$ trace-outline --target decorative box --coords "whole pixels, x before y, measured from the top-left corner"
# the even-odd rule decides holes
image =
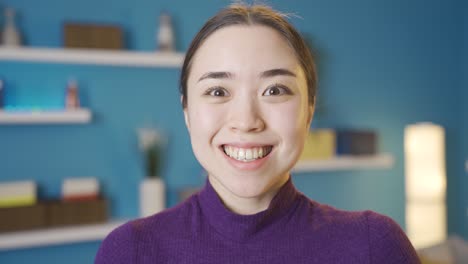
[[[301,160],[320,159],[327,159],[331,158],[335,155],[336,139],[335,131],[331,129],[317,129],[309,132],[306,139],[304,149],[302,153],[300,158]]]
[[[372,131],[344,130],[338,130],[337,133],[337,155],[372,155],[377,153],[377,134]]]
[[[18,181],[4,182],[0,183],[0,208],[14,207],[25,206],[30,206],[36,204],[37,200],[37,185],[34,181],[28,180]]]
[[[34,229],[39,228],[44,228],[47,224],[47,206],[44,204],[34,204],[36,205],[25,206],[21,206],[4,208],[0,208],[0,232],[4,232],[13,231]]]
[[[105,49],[109,49],[116,50],[124,48],[123,39],[123,33],[121,28],[117,26],[107,25],[90,24],[74,23],[65,23],[63,28],[64,34],[64,46],[72,48],[84,48]]]
[[[49,201],[43,202],[30,206],[21,206],[4,208],[0,208],[0,232],[4,232],[24,230],[71,225],[88,224],[106,222],[108,219],[108,208],[107,201],[103,199],[95,199],[97,200],[75,201]]]
[[[108,220],[108,210],[107,201],[102,199],[96,199],[98,200],[75,201],[61,201],[51,202],[48,206],[48,225],[51,226],[76,225],[93,223],[104,222]]]

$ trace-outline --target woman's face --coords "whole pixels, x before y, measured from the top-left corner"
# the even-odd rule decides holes
[[[272,189],[278,188],[287,181],[290,169],[294,166],[303,148],[304,141],[312,118],[313,107],[308,104],[308,93],[304,73],[291,48],[278,32],[265,26],[254,26],[234,25],[218,30],[208,37],[195,54],[187,84],[187,106],[184,110],[186,124],[189,131],[194,154],[208,173],[210,181],[221,196],[225,194],[245,198],[262,196]]]

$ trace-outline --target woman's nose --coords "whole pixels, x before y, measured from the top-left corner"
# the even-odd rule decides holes
[[[231,130],[238,132],[258,132],[263,131],[265,127],[265,123],[264,121],[256,100],[252,98],[246,99],[240,99],[234,104],[232,106],[230,113],[229,125]]]

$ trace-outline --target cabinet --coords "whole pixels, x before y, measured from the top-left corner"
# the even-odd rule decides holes
[[[153,67],[176,68],[181,67],[185,55],[181,53],[147,52],[127,51],[116,51],[81,49],[37,48],[22,47],[18,48],[12,48],[0,47],[0,61],[71,64],[136,67]],[[106,223],[45,229],[41,230],[22,231],[0,234],[0,251],[22,248],[91,241],[101,240],[112,230],[125,222],[119,220]],[[23,124],[82,124],[90,122],[92,117],[92,110],[82,109],[66,111],[0,111],[0,125]]]

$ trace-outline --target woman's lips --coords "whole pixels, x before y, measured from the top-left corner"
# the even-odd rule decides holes
[[[225,144],[219,147],[223,153],[225,157],[231,165],[238,169],[243,170],[254,170],[260,168],[268,158],[273,149],[273,145],[263,145],[243,144],[242,147],[238,145],[233,145]]]
[[[239,161],[248,162],[258,159],[260,159],[266,156],[270,153],[272,149],[272,145],[248,147],[240,147],[229,145],[223,145],[222,148],[225,154],[230,157]]]

